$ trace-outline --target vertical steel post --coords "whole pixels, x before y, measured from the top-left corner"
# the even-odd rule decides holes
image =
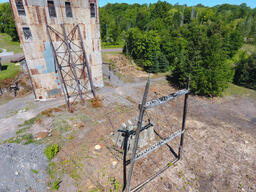
[[[182,128],[183,134],[182,132],[180,143],[178,157],[180,160],[182,157],[183,146],[185,130],[186,123],[187,109],[187,103],[189,94],[188,92],[185,96],[184,102],[183,117],[182,124]],[[187,84],[186,89],[189,90],[190,84],[190,77],[188,77],[187,80]]]
[[[84,99],[83,98],[81,89],[80,84],[80,82],[77,76],[77,75],[74,62],[73,57],[71,52],[71,48],[70,43],[66,34],[66,30],[65,29],[64,24],[61,24],[61,25],[63,32],[64,37],[66,46],[69,54],[69,58],[70,64],[69,62],[70,67],[75,79],[76,83],[77,83],[78,93],[80,97],[82,103],[84,103]]]
[[[148,80],[145,89],[143,98],[142,103],[140,107],[140,111],[139,118],[137,126],[136,135],[134,143],[134,146],[131,158],[131,162],[129,171],[128,176],[127,184],[124,191],[130,192],[131,190],[131,180],[133,172],[133,170],[135,162],[135,158],[137,150],[139,139],[140,133],[142,126],[143,120],[145,109],[145,105],[147,101],[148,92],[149,92],[150,81],[150,77],[149,75]]]
[[[46,25],[47,33],[50,40],[50,43],[51,47],[54,57],[55,65],[55,69],[58,73],[61,83],[61,87],[63,92],[65,101],[68,109],[70,110],[69,96],[67,88],[64,82],[64,79],[62,74],[60,68],[61,67],[58,61],[56,52],[53,45],[51,35],[50,37],[49,27],[50,26]]]
[[[28,74],[31,84],[33,93],[35,97],[36,100],[37,98],[36,93],[34,87],[31,75],[27,64],[26,59],[24,60],[25,64]]]
[[[84,57],[84,61],[87,69],[89,79],[92,93],[93,93],[94,98],[96,97],[96,93],[94,87],[91,73],[88,60],[87,59],[87,58],[84,45],[82,38],[81,30],[80,29],[79,25],[77,25],[77,27],[79,34],[80,38],[80,42],[82,49]]]

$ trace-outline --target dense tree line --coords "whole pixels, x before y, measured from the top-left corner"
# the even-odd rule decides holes
[[[170,71],[169,80],[177,86],[183,87],[187,76],[192,78],[191,87],[195,94],[213,96],[220,95],[230,82],[234,81],[237,84],[256,89],[254,72],[255,70],[255,55],[244,57],[240,56],[238,61],[234,62],[234,57],[237,57],[238,51],[244,43],[256,44],[256,9],[252,9],[245,4],[237,5],[224,4],[213,7],[206,7],[200,4],[193,7],[189,7],[185,5],[171,4],[163,1],[159,1],[154,4],[134,4],[130,5],[126,4],[108,4],[100,9],[100,14],[101,36],[103,45],[120,45],[124,46],[124,53],[133,58],[139,66],[152,73],[165,72]],[[0,32],[9,34],[15,42],[18,37],[9,3],[2,3],[0,6]],[[235,67],[233,63],[238,63]]]
[[[172,5],[166,2],[159,1],[155,4],[143,5],[135,4],[131,5],[125,4],[108,4],[100,9],[101,17],[101,35],[103,43],[112,44],[119,44],[124,41],[124,52],[133,58],[139,66],[143,67],[146,71],[154,73],[171,71],[169,79],[175,84],[182,87],[185,83],[187,76],[192,76],[191,88],[195,94],[213,96],[220,95],[227,86],[229,82],[233,82],[234,72],[233,58],[244,43],[256,43],[256,9],[252,9],[245,4],[237,5],[233,5],[225,4],[213,7],[206,7],[202,5],[191,7],[176,5]],[[255,79],[255,76],[249,76]]]

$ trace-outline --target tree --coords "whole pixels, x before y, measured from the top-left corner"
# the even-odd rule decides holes
[[[238,85],[253,89],[256,89],[256,53],[253,53],[253,54],[249,56],[245,53],[243,53],[241,57],[241,59],[236,65],[235,70],[234,83]]]
[[[6,33],[10,35],[13,41],[18,41],[19,39],[16,29],[15,23],[14,20],[12,13],[12,11],[9,3],[3,3],[1,4],[0,5],[0,30],[2,33]]]

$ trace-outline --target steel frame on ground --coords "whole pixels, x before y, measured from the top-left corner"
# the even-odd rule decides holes
[[[126,160],[127,158],[127,144],[129,136],[124,134],[125,137],[124,144],[123,171],[123,192],[134,192],[139,190],[154,179],[180,160],[182,158],[182,154],[184,138],[186,121],[187,111],[187,107],[189,92],[190,94],[189,88],[190,78],[187,79],[187,84],[186,89],[178,91],[178,92],[147,102],[147,100],[150,84],[150,77],[149,77],[146,85],[142,102],[140,106],[140,110],[135,139],[134,146],[130,160]],[[182,125],[182,129],[170,135],[169,137],[165,138],[153,145],[149,148],[137,154],[136,153],[138,148],[139,138],[143,128],[142,125],[144,114],[147,109],[153,108],[158,106],[163,105],[183,95],[185,95],[183,111],[183,116]],[[157,172],[137,186],[131,189],[131,181],[133,173],[135,162],[145,157],[159,148],[164,145],[176,138],[177,136],[181,136],[180,141],[178,155],[171,148],[170,150],[176,158],[171,161]],[[129,164],[130,164],[128,175],[128,180],[126,171]]]

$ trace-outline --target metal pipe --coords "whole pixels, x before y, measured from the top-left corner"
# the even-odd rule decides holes
[[[179,149],[178,158],[181,159],[182,157],[183,146],[184,138],[185,130],[186,122],[187,110],[187,106],[189,93],[188,92],[185,96],[184,102],[183,117],[182,124],[182,128],[181,130],[183,133],[181,136],[180,144]],[[187,87],[186,85],[187,90],[189,90],[190,84],[190,77],[188,77],[187,80]]]
[[[131,179],[135,162],[135,160],[138,144],[140,133],[140,131],[142,127],[142,123],[145,110],[145,105],[146,103],[149,90],[150,82],[150,77],[149,75],[148,80],[145,89],[143,98],[142,103],[140,106],[140,111],[138,123],[136,133],[135,139],[134,146],[131,159],[131,163],[129,171],[128,176],[127,186],[125,186],[124,191],[126,191],[130,192],[131,184]]]

